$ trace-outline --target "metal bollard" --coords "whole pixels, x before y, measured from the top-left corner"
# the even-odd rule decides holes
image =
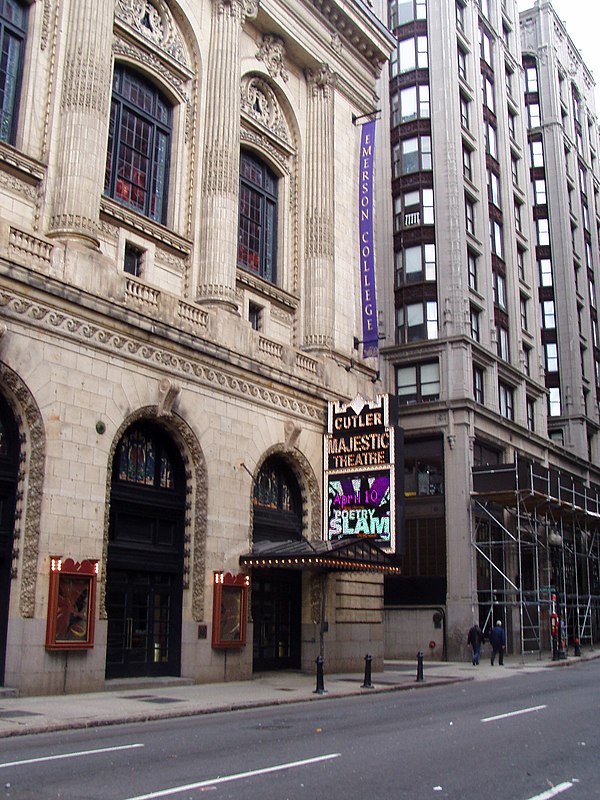
[[[323,657],[320,654],[315,661],[317,667],[316,682],[316,690],[312,693],[321,694],[327,693],[324,687],[324,671],[323,667],[324,661]]]
[[[424,681],[423,666],[423,652],[419,651],[417,654],[417,671],[416,682],[420,682]]]
[[[580,642],[579,638],[575,638],[574,641],[574,655],[577,656],[581,656]]]
[[[365,657],[365,666],[364,681],[361,688],[374,688],[374,687],[371,681],[372,669],[372,656],[368,654]]]

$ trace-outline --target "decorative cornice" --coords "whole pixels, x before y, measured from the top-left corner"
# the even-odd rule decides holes
[[[298,400],[286,393],[276,391],[246,377],[241,377],[165,348],[152,345],[130,335],[124,334],[60,311],[54,308],[4,290],[0,292],[0,306],[6,316],[26,318],[30,323],[81,343],[120,355],[143,366],[146,372],[151,365],[162,371],[169,370],[172,376],[180,376],[182,381],[194,381],[206,387],[229,393],[239,398],[248,397],[254,402],[273,408],[278,408],[323,426],[325,420],[324,411],[320,406]]]

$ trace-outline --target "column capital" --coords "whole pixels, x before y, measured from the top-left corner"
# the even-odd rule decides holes
[[[253,19],[258,15],[259,0],[213,0],[213,6],[218,16],[227,14],[239,20],[241,24],[247,19]]]
[[[315,70],[307,69],[305,73],[306,79],[313,97],[321,93],[327,98],[331,97],[331,93],[337,84],[338,76],[327,63],[323,63]]]

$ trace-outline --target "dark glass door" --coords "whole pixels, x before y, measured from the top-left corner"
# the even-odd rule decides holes
[[[180,631],[181,627],[180,610],[180,586],[175,575],[135,571],[111,570],[107,583],[106,605],[108,618],[107,668],[106,673],[108,678],[123,677],[171,675],[179,673]]]
[[[254,626],[253,651],[253,671],[286,669],[287,668],[298,669],[300,665],[301,586],[301,573],[291,570],[255,570],[252,579],[252,615]]]
[[[185,511],[185,475],[181,458],[171,441],[159,427],[150,423],[141,423],[128,430],[117,447],[113,465],[106,590],[106,608],[108,620],[106,678],[179,675],[180,669]]]
[[[13,540],[15,520],[15,502],[19,452],[18,429],[13,415],[5,400],[0,395],[0,685],[4,685],[6,649],[10,594]]]

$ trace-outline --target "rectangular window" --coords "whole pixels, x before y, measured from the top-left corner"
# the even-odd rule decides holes
[[[553,286],[553,281],[552,264],[550,259],[542,259],[537,263],[539,264],[540,280],[542,286]]]
[[[472,306],[470,308],[470,321],[471,337],[475,342],[480,342],[480,314],[479,310]]]
[[[494,295],[494,301],[499,308],[505,311],[507,306],[506,285],[506,281],[504,275],[494,272],[494,283],[493,287]]]
[[[540,116],[540,108],[538,103],[530,103],[527,105],[528,123],[529,128],[534,128],[539,127],[541,123]]]
[[[127,241],[125,244],[123,268],[125,272],[139,278],[142,274],[142,270],[144,251]]]
[[[393,177],[398,177],[402,174],[408,174],[422,170],[432,170],[431,147],[431,137],[427,136],[419,136],[403,140],[393,148]]]
[[[546,300],[542,302],[542,323],[544,329],[555,329],[556,325],[555,314],[555,306],[553,300]]]
[[[477,256],[470,250],[468,250],[467,257],[468,270],[469,280],[469,287],[473,290],[477,291],[478,285],[478,279]]]
[[[546,372],[550,373],[554,373],[558,372],[558,360],[557,343],[549,342],[545,344],[545,364]]]
[[[460,108],[461,124],[464,129],[469,131],[470,123],[470,103],[461,93],[460,98]]]
[[[458,66],[458,72],[459,76],[463,81],[467,82],[467,60],[465,52],[459,47],[457,52]]]
[[[499,176],[496,173],[489,169],[487,170],[488,187],[488,201],[500,209],[501,207],[500,182]]]
[[[253,330],[258,331],[262,330],[262,317],[263,311],[262,307],[254,303],[250,302],[249,305],[248,318],[250,323]]]
[[[550,244],[549,220],[545,218],[536,219],[537,245],[542,246],[546,246]]]
[[[518,187],[519,183],[519,159],[511,153],[511,172],[513,184]]]
[[[547,205],[546,183],[545,179],[535,179],[532,184],[533,188],[533,199],[534,205]]]
[[[497,335],[497,351],[499,358],[507,362],[509,361],[509,337],[508,330],[502,326],[498,325],[496,329]]]
[[[536,67],[527,67],[525,71],[526,87],[526,93],[534,93],[538,92],[538,84],[537,71]]]
[[[482,60],[486,62],[489,66],[493,66],[492,61],[492,45],[491,38],[487,32],[482,28],[480,28],[480,56]]]
[[[475,231],[475,227],[474,216],[475,216],[474,203],[469,199],[465,197],[465,219],[466,229],[469,234],[474,235]]]
[[[491,249],[492,253],[499,257],[501,259],[503,259],[503,233],[502,224],[495,220],[490,220],[490,229]]]
[[[483,101],[484,105],[488,108],[490,112],[495,113],[494,89],[494,85],[490,78],[484,75],[482,78],[482,87]]]
[[[414,341],[437,338],[438,333],[437,326],[437,303],[433,300],[428,302],[409,304],[397,309],[397,342],[401,344]]]
[[[548,405],[549,416],[556,417],[561,415],[561,405],[560,388],[556,387],[549,388]]]
[[[399,404],[410,404],[430,401],[439,399],[440,389],[439,365],[437,361],[420,363],[396,368],[396,385]]]
[[[473,393],[475,401],[479,404],[484,405],[485,400],[484,393],[484,370],[475,366],[473,368]]]
[[[514,390],[509,386],[502,382],[499,382],[499,401],[500,415],[509,420],[514,420]]]
[[[528,298],[521,294],[520,299],[520,307],[521,327],[523,331],[528,331]]]
[[[397,285],[402,285],[408,283],[420,282],[424,280],[435,280],[436,275],[435,258],[435,244],[426,244],[407,247],[397,254],[398,259],[397,262],[398,267],[397,274]],[[402,262],[404,267],[402,270]]]
[[[488,121],[485,124],[485,135],[486,153],[496,160],[498,160],[497,139],[497,132],[495,126]]]
[[[527,422],[527,426],[529,431],[535,431],[535,403],[531,398],[527,398],[526,402]]]
[[[472,155],[470,149],[463,145],[463,177],[468,180],[472,182]]]
[[[544,156],[543,145],[542,141],[532,141],[530,145],[531,165],[535,168],[544,166]]]

